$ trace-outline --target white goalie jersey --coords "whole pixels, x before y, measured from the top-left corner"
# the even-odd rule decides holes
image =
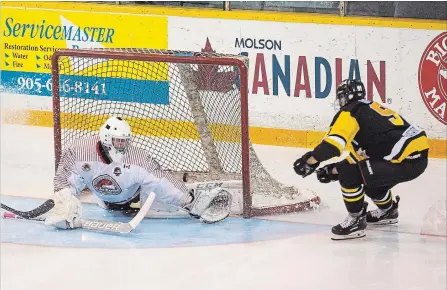
[[[178,180],[168,172],[162,171],[158,163],[144,150],[130,145],[122,163],[112,162],[107,156],[100,145],[100,136],[93,136],[79,139],[75,141],[64,151],[54,179],[54,187],[56,192],[69,187],[73,195],[78,196],[86,187],[99,199],[104,202],[116,204],[128,203],[139,195],[143,201],[150,192],[156,193],[156,201],[167,204],[182,206],[188,195],[188,190],[184,183]]]

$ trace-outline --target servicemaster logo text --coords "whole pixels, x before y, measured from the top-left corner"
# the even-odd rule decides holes
[[[47,24],[45,20],[41,20],[40,24],[30,23],[22,23],[14,20],[14,18],[10,17],[5,19],[5,28],[3,36],[7,37],[39,39],[45,39],[64,40],[73,41],[90,42],[113,43],[113,37],[116,31],[112,28],[102,27],[91,27],[89,26],[81,27],[62,25]]]

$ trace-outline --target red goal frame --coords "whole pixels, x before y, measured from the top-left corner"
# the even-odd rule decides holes
[[[55,161],[56,171],[61,157],[62,151],[60,107],[60,76],[59,58],[66,57],[105,58],[121,60],[147,61],[154,62],[164,62],[180,64],[193,64],[212,65],[233,66],[238,68],[239,72],[241,123],[241,153],[242,172],[243,206],[242,215],[245,219],[255,216],[275,215],[280,214],[297,212],[309,209],[312,203],[318,204],[320,200],[318,196],[307,200],[292,204],[262,207],[253,207],[253,203],[251,189],[249,124],[248,115],[248,69],[246,63],[240,59],[223,56],[218,57],[202,56],[198,53],[185,52],[183,55],[179,52],[165,51],[158,53],[154,52],[148,53],[137,52],[132,49],[128,51],[117,49],[117,51],[103,50],[84,50],[62,49],[53,53],[51,62],[52,66],[52,84],[53,106],[54,138],[54,145]]]

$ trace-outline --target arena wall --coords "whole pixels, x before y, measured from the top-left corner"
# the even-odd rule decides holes
[[[252,142],[256,144],[298,147],[312,147],[320,141],[334,114],[334,92],[337,82],[348,77],[361,78],[367,87],[369,99],[377,101],[400,113],[409,121],[423,127],[430,139],[431,157],[447,158],[447,64],[447,23],[442,21],[412,20],[291,13],[203,10],[164,7],[101,5],[76,3],[4,2],[1,8],[1,81],[2,123],[52,127],[52,117],[50,59],[54,50],[60,48],[115,48],[120,47],[194,50],[212,50],[216,52],[248,55],[250,59],[249,90],[250,129]]]

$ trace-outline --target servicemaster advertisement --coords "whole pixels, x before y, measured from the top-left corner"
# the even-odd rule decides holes
[[[4,5],[1,9],[1,61],[0,65],[1,73],[1,91],[26,95],[51,96],[51,56],[56,49],[66,48],[79,49],[104,48],[144,48],[167,49],[168,45],[168,21],[166,16],[134,15],[124,13],[92,11],[71,11],[54,9],[11,7]],[[115,94],[109,94],[115,88],[107,88],[104,80],[93,78],[94,83],[89,83],[89,78],[84,78],[85,83],[70,83],[70,78],[61,76],[61,88],[66,93],[80,93],[87,98],[92,94],[100,95],[106,99]],[[162,86],[166,86],[163,79],[150,80]],[[143,80],[135,80],[135,85],[142,86],[147,85],[139,82]],[[115,76],[121,78],[129,77],[124,74]]]

